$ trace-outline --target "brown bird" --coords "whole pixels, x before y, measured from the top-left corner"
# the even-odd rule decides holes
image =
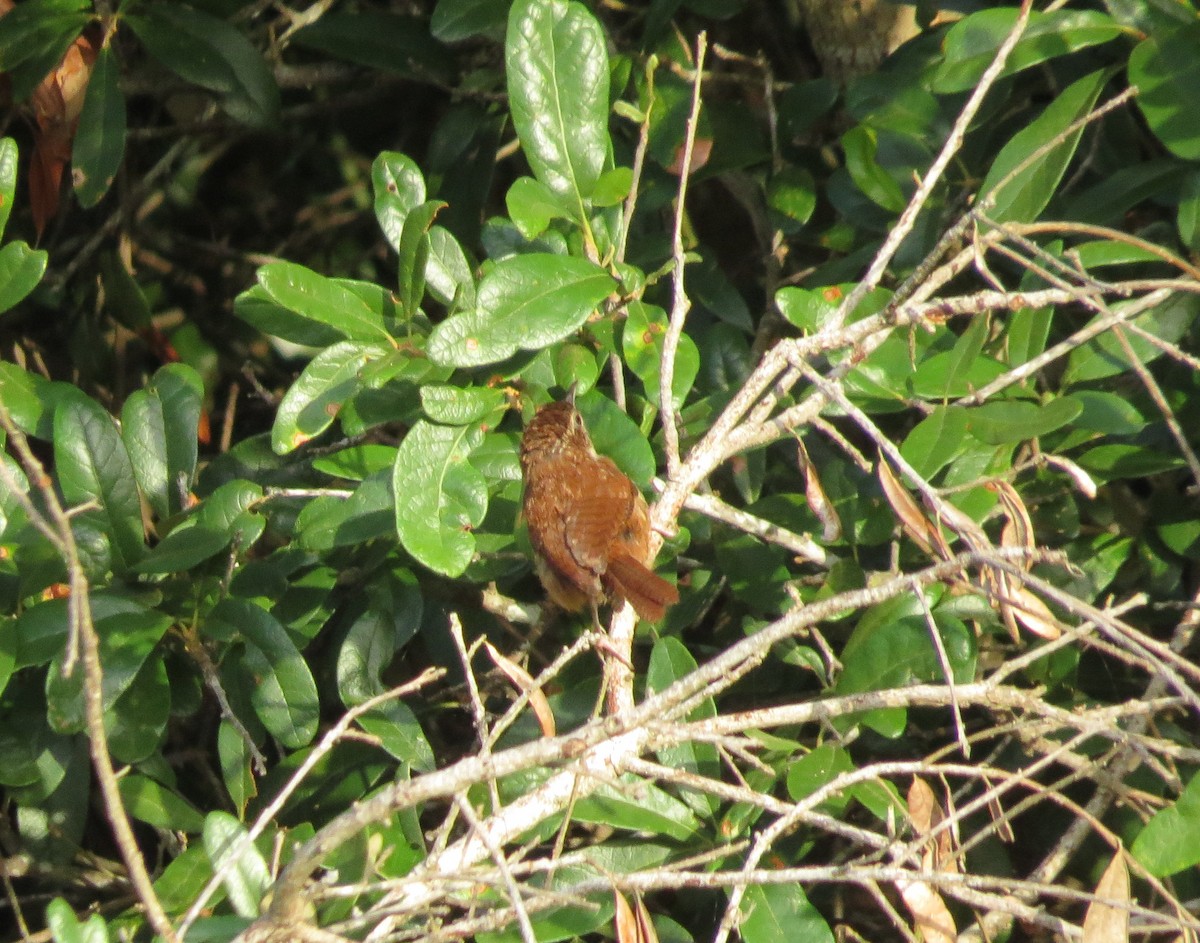
[[[631,481],[609,457],[598,456],[572,397],[540,407],[526,428],[519,449],[524,482],[523,511],[534,551],[537,573],[551,601],[571,612],[590,604],[594,612],[601,601],[627,600],[643,620],[660,621],[668,606],[678,601],[677,588],[650,570],[650,527],[646,500]]]

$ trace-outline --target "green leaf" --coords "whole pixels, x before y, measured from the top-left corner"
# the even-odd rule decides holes
[[[180,572],[190,569],[221,552],[236,542],[239,552],[244,553],[255,543],[265,528],[265,519],[252,508],[264,497],[261,487],[245,480],[238,479],[224,484],[202,501],[194,516],[173,530],[151,550],[136,568],[138,572],[149,574]]]
[[[956,22],[947,33],[943,43],[944,57],[933,78],[932,87],[936,93],[951,94],[972,89],[995,58],[995,53],[1014,26],[1017,14],[1015,6],[978,11]],[[1103,13],[1087,10],[1058,10],[1049,12],[1032,11],[1025,31],[1007,60],[1002,75],[1010,75],[1039,63],[1114,39],[1123,32],[1120,25]]]
[[[607,122],[609,103],[609,65],[604,30],[583,3],[557,0],[515,0],[509,15],[505,55],[510,110],[522,148],[537,179],[581,208],[591,197],[602,170],[609,145]]]
[[[394,462],[396,447],[375,443],[367,443],[342,449],[335,453],[314,458],[312,464],[314,469],[332,476],[354,481],[361,481],[371,475],[390,468]]]
[[[971,435],[988,445],[1004,445],[1027,441],[1049,433],[1064,426],[1075,418],[1082,410],[1082,404],[1067,397],[1058,397],[1042,405],[1024,401],[994,401],[966,410],[967,427]]]
[[[633,300],[627,307],[628,315],[622,333],[622,350],[626,364],[642,381],[648,401],[661,410],[660,390],[662,352],[667,326],[667,315],[661,308]],[[700,367],[700,355],[694,340],[686,333],[680,336],[676,353],[672,383],[672,409],[678,411],[691,391]]]
[[[0,138],[0,235],[2,235],[7,225],[15,196],[18,168],[18,148],[16,142],[10,137]]]
[[[378,738],[381,746],[391,755],[418,771],[427,772],[436,768],[436,758],[415,714],[405,703],[398,701],[388,701],[361,715],[357,722],[367,733]]]
[[[846,162],[846,168],[855,184],[871,201],[895,214],[903,210],[907,200],[899,185],[876,160],[877,144],[877,131],[865,125],[857,125],[842,136],[842,144]]]
[[[599,303],[609,296],[616,283],[603,269],[585,259],[545,254],[513,256],[496,264],[479,284],[476,310],[454,316],[440,323],[429,337],[428,354],[435,363],[461,367],[478,366],[506,359],[519,349],[536,350],[562,339],[579,329]]]
[[[487,506],[486,480],[468,462],[469,453],[482,441],[482,432],[469,426],[457,427],[436,426],[421,420],[414,424],[400,445],[393,471],[396,528],[402,545],[418,561],[431,569],[452,577],[460,575],[471,561],[476,547],[472,530],[482,523]]]
[[[344,284],[320,275],[302,266],[288,262],[276,262],[260,267],[257,275],[259,283],[273,301],[307,319],[332,327],[347,339],[366,342],[391,342],[392,338],[385,328],[380,313],[372,308],[361,296]]]
[[[194,479],[198,453],[198,427],[202,409],[203,383],[196,371],[183,364],[170,364],[160,369],[146,387],[130,394],[122,410],[121,435],[131,461],[134,475],[143,494],[157,515],[162,519],[181,511]]]
[[[771,176],[767,186],[767,202],[770,210],[784,221],[783,225],[788,232],[794,232],[809,221],[816,207],[817,201],[817,186],[812,174],[807,168],[796,166],[785,166]]]
[[[607,825],[617,828],[661,834],[682,841],[693,838],[700,826],[699,820],[687,805],[662,789],[631,774],[620,776],[619,785],[602,785],[587,797],[578,801],[574,816],[581,821]]]
[[[47,251],[31,249],[23,240],[6,244],[0,250],[0,313],[11,308],[26,297],[40,282],[47,266],[48,256]]]
[[[422,407],[428,417],[435,422],[450,425],[468,425],[480,422],[490,415],[505,410],[508,400],[504,390],[488,387],[473,387],[465,388],[447,385],[433,384],[421,387],[420,394]]]
[[[565,199],[539,180],[523,176],[514,181],[505,197],[506,208],[513,222],[524,237],[531,240],[542,234],[547,228],[552,220],[562,218],[571,219],[575,214],[571,206]]]
[[[135,331],[153,328],[152,315],[149,304],[143,291],[115,252],[106,252],[100,256],[101,282],[103,287],[105,311],[121,324]]]
[[[363,385],[362,372],[373,361],[386,357],[393,348],[382,344],[343,341],[323,350],[308,364],[280,402],[272,429],[272,447],[279,454],[287,454],[321,434],[330,426],[345,403],[355,395]]]
[[[410,211],[426,201],[426,190],[424,177],[420,169],[412,159],[401,153],[384,151],[373,161],[371,173],[374,196],[374,208],[377,220],[390,245],[398,251],[405,221]]]
[[[93,502],[98,506],[75,515],[72,522],[81,551],[89,563],[89,572],[101,574],[108,570],[121,574],[129,570],[141,557],[144,551],[140,501],[129,457],[112,418],[101,406],[82,393],[63,398],[54,416],[54,450],[56,470],[64,500],[73,508]]]
[[[382,10],[367,9],[358,12],[336,11],[327,13],[296,33],[295,42],[326,53],[332,56],[372,68],[447,84],[455,82],[452,52],[434,39],[424,19]]]
[[[744,943],[833,943],[834,936],[827,923],[808,900],[799,883],[755,885],[747,888],[741,902],[742,921],[739,926],[739,933]]]
[[[425,292],[430,243],[428,232],[438,212],[448,205],[442,201],[429,201],[414,208],[405,220],[398,249],[399,258],[398,273],[400,305],[405,317],[410,319],[418,314]]]
[[[1200,42],[1200,24],[1193,23],[1160,36],[1152,35],[1137,46],[1130,55],[1128,65],[1129,81],[1138,86],[1139,94],[1135,100],[1151,129],[1169,151],[1186,160],[1200,160],[1200,131],[1193,119],[1195,104],[1195,91],[1200,80],[1200,58],[1195,55]]]
[[[469,310],[475,306],[475,285],[472,266],[458,240],[446,228],[435,225],[429,230],[429,251],[425,273],[429,293],[440,303],[452,310]]]
[[[674,637],[665,637],[657,640],[652,651],[646,675],[647,696],[662,691],[697,668],[697,663],[682,641]],[[711,744],[694,741],[687,741],[659,750],[657,755],[661,763],[668,767],[713,777],[720,776],[720,761],[716,748]],[[709,816],[716,812],[721,803],[713,797],[686,790],[681,793],[684,800],[698,814]],[[688,715],[686,721],[699,721],[717,716],[717,708],[712,698],[705,698]]]
[[[789,797],[796,801],[804,799],[842,774],[852,772],[857,768],[847,751],[837,743],[825,743],[800,758],[789,767],[786,782]],[[841,817],[848,805],[851,796],[848,787],[831,795],[819,808],[829,814]]]
[[[316,734],[319,717],[319,706],[316,684],[305,660],[281,623],[270,613],[247,600],[231,597],[218,604],[210,615],[209,623],[218,623],[227,632],[240,634],[247,642],[241,661],[257,681],[249,697],[260,720],[270,733],[289,749],[297,749],[308,744]]]
[[[1165,877],[1200,864],[1200,775],[1195,775],[1191,779],[1177,801],[1156,813],[1145,825],[1132,844],[1131,853],[1154,877]]]
[[[323,551],[342,546],[357,545],[395,532],[395,515],[392,485],[392,468],[398,450],[388,449],[391,457],[385,469],[373,473],[365,478],[348,499],[324,495],[309,502],[296,519],[296,531],[301,547],[307,550]]]
[[[1064,387],[1105,378],[1130,371],[1132,366],[1125,348],[1112,331],[1108,331],[1071,351],[1062,380]],[[1177,342],[1194,323],[1200,312],[1200,298],[1190,293],[1175,293],[1155,307],[1132,319],[1140,328],[1169,344]],[[1141,363],[1149,363],[1164,354],[1162,348],[1127,330],[1125,336],[1130,348]],[[1139,303],[1135,300],[1111,304],[1110,311],[1119,313]],[[1092,322],[1104,316],[1096,315]]]
[[[873,607],[862,616],[842,651],[843,671],[834,687],[834,694],[842,695],[900,687],[919,682],[946,681],[941,661],[930,635],[930,628],[917,600],[905,596]],[[956,682],[962,683],[974,679],[976,647],[974,634],[958,619],[935,611],[934,618]],[[862,722],[884,736],[896,738],[904,731],[907,714],[903,709],[871,711],[862,717]]]
[[[246,805],[257,793],[256,784],[250,765],[251,760],[249,748],[242,734],[227,720],[222,720],[218,732],[218,756],[222,773],[222,778],[231,799],[238,812],[239,818],[244,818]]]
[[[178,4],[155,4],[139,7],[139,14],[124,17],[123,22],[127,23],[152,56],[168,69],[189,81],[215,92],[221,97],[222,107],[234,119],[254,127],[268,127],[279,123],[280,95],[271,68],[242,32],[226,21],[199,10]]]
[[[963,452],[967,446],[967,411],[958,407],[938,406],[909,432],[901,448],[901,453],[924,478],[929,479]]]
[[[1200,250],[1200,171],[1193,171],[1185,179],[1180,192],[1180,199],[1177,215],[1177,226],[1182,242],[1193,251]]]
[[[1076,149],[1083,132],[1082,126],[1063,137],[1064,129],[1089,112],[1113,72],[1106,69],[1090,73],[1069,86],[1035,119],[1015,135],[999,152],[980,189],[979,201],[994,197],[995,202],[985,213],[998,222],[1030,222],[1037,218],[1053,196]],[[1056,140],[1055,144],[1022,168],[1017,169],[1040,148]]]
[[[118,787],[125,808],[132,817],[156,827],[174,831],[199,833],[205,828],[205,818],[192,804],[157,781],[136,773],[129,773],[119,780]]]
[[[94,626],[99,639],[99,650],[103,670],[102,701],[105,711],[110,710],[131,684],[171,623],[170,615],[134,605],[114,614],[98,617],[99,609],[94,615]],[[51,662],[46,681],[47,719],[57,731],[70,733],[82,730],[85,725],[83,681],[84,669],[77,663],[71,676],[64,676],[62,670],[63,655],[59,654]]]
[[[99,914],[92,914],[86,922],[80,923],[73,909],[63,898],[57,897],[46,907],[46,921],[55,943],[108,943],[110,938],[104,917]]]
[[[648,489],[656,469],[654,454],[645,436],[634,421],[611,400],[594,391],[585,396],[577,397],[576,403],[598,453],[610,457],[639,488]]]
[[[90,77],[72,151],[73,183],[77,199],[83,207],[94,206],[108,190],[121,164],[124,152],[126,128],[125,102],[119,86],[120,65],[111,45],[104,45],[99,52]]]
[[[271,883],[271,877],[265,860],[252,842],[244,842],[244,850],[235,856],[235,849],[247,830],[230,814],[219,810],[207,814],[203,829],[203,846],[215,872],[222,872],[222,881],[234,909],[239,916],[249,919],[257,918],[262,900]]]
[[[109,747],[115,758],[124,763],[136,763],[144,761],[159,748],[168,722],[172,704],[171,689],[166,667],[161,656],[152,655],[143,665],[128,688],[119,696],[112,708],[104,716],[104,725],[108,735]]]
[[[439,0],[431,16],[430,29],[433,36],[443,42],[450,43],[481,36],[500,41],[503,37],[507,13],[504,4],[491,0]]]

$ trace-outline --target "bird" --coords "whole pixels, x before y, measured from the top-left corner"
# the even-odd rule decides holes
[[[523,510],[534,554],[536,572],[551,602],[574,613],[589,605],[598,626],[598,604],[627,600],[642,620],[661,621],[668,607],[680,599],[676,587],[650,569],[650,523],[646,500],[634,484],[610,458],[597,454],[582,417],[575,405],[573,392],[565,399],[541,406],[524,430],[519,452],[524,482]]]

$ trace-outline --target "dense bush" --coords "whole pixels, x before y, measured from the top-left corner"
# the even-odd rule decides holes
[[[312,5],[25,0],[0,19],[0,59],[18,118],[0,148],[0,425],[0,849],[8,935],[59,940],[554,939],[779,940],[1195,937],[1200,836],[1197,629],[1200,127],[1192,119],[1200,19],[1189,3],[922,4],[907,40],[875,67],[873,51],[832,55],[829,10],[718,0],[589,5],[551,0]],[[587,617],[544,611],[520,508],[519,438],[535,408],[572,390],[594,441],[651,498],[660,572],[677,581],[681,599],[656,626],[605,608],[603,639]],[[892,8],[858,4],[891,28]]]

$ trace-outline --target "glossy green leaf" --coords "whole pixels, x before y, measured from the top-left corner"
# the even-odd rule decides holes
[[[817,201],[817,185],[811,173],[807,168],[789,165],[782,168],[771,176],[767,185],[767,200],[769,208],[785,221],[785,231],[793,232],[809,221],[816,207]]]
[[[552,191],[568,198],[580,208],[590,199],[608,151],[609,68],[605,32],[585,5],[571,0],[515,0],[509,13],[505,57],[511,115],[523,150],[536,177]]]
[[[420,394],[422,408],[428,417],[435,422],[450,425],[466,425],[480,422],[488,416],[506,408],[508,398],[503,390],[489,387],[461,387],[446,385],[432,384],[421,387]]]
[[[138,13],[123,18],[152,56],[168,69],[189,81],[217,93],[226,112],[236,120],[254,127],[267,127],[279,122],[280,96],[271,68],[242,32],[228,22],[197,9],[179,4],[154,4],[137,7]]]
[[[427,290],[437,301],[453,311],[472,309],[475,305],[475,285],[472,265],[458,240],[444,227],[434,225],[429,232],[429,250],[426,268]]]
[[[614,288],[615,282],[604,270],[585,259],[544,254],[514,256],[496,264],[479,283],[476,310],[456,315],[438,324],[429,338],[428,353],[435,363],[461,367],[478,366],[506,359],[519,349],[538,350],[575,332]]]
[[[1024,401],[1011,401],[997,400],[967,410],[967,427],[974,438],[991,445],[1002,445],[1023,442],[1047,434],[1068,424],[1082,411],[1082,404],[1065,397],[1058,397],[1042,405]]]
[[[200,833],[205,827],[205,818],[193,805],[176,793],[157,781],[136,773],[130,773],[119,779],[118,788],[126,811],[134,818],[156,827],[174,831]]]
[[[487,506],[487,486],[482,476],[468,461],[470,453],[482,441],[482,432],[469,426],[448,427],[417,421],[402,441],[393,471],[396,528],[402,545],[417,560],[431,569],[449,576],[458,576],[464,571],[474,555],[475,541],[472,531],[482,522]]]
[[[198,456],[198,426],[202,409],[203,383],[194,370],[184,364],[170,364],[160,369],[146,387],[130,394],[122,410],[121,435],[132,464],[133,472],[143,495],[160,519],[179,512],[192,485]]]
[[[177,527],[161,540],[138,565],[137,571],[149,574],[179,572],[188,570],[235,544],[240,552],[245,553],[261,535],[266,521],[253,507],[264,497],[260,486],[244,480],[235,480],[226,483],[202,501],[193,518]]]
[[[218,731],[218,755],[223,781],[240,819],[244,818],[246,805],[257,793],[256,783],[251,769],[251,755],[246,741],[240,732],[227,720],[223,720]]]
[[[835,938],[828,925],[817,910],[808,900],[800,883],[755,885],[747,888],[741,902],[742,921],[739,926],[739,933],[744,943],[833,943]]]
[[[138,283],[127,269],[116,252],[107,252],[100,256],[101,279],[105,311],[121,324],[135,331],[152,328],[152,313],[145,295]]]
[[[16,621],[17,646],[15,667],[19,668],[45,664],[61,652],[67,639],[69,620],[68,600],[64,599],[50,599],[26,608]],[[127,615],[138,617],[146,612],[144,605],[122,595],[97,589],[90,595],[93,623],[97,624],[109,618]]]
[[[18,148],[15,140],[10,137],[5,137],[0,140],[0,236],[4,232],[10,215],[15,196],[18,171]]]
[[[611,400],[594,392],[576,399],[576,403],[598,453],[610,457],[639,488],[648,489],[656,469],[654,454],[645,436],[634,421]]]
[[[1001,149],[980,188],[979,204],[988,207],[983,201],[990,198],[995,201],[985,211],[989,217],[999,222],[1031,222],[1040,215],[1056,191],[1083,133],[1082,126],[1064,136],[1067,127],[1090,111],[1112,74],[1109,70],[1101,70],[1087,75],[1067,87],[1043,112],[1020,131]],[[1056,142],[1039,156],[1026,163],[1041,147]]]
[[[45,250],[31,249],[23,240],[6,244],[0,250],[0,313],[8,310],[26,297],[40,282],[47,266],[48,256]]]
[[[962,408],[938,406],[909,432],[901,447],[901,454],[925,479],[930,479],[946,465],[963,452],[967,446],[968,412]]]
[[[632,190],[633,182],[632,168],[621,166],[617,166],[603,172],[594,187],[591,200],[594,207],[608,207],[617,205],[626,199]]]
[[[1135,101],[1153,132],[1169,151],[1186,160],[1200,160],[1200,130],[1193,119],[1197,84],[1200,80],[1200,59],[1195,55],[1200,39],[1200,24],[1194,22],[1190,25],[1159,35],[1151,35],[1135,48],[1129,58],[1128,69],[1130,82],[1138,86],[1139,94]]]
[[[947,33],[943,45],[943,58],[933,78],[932,87],[935,92],[947,94],[971,90],[995,58],[996,51],[1015,25],[1017,13],[1015,5],[978,11],[955,23]],[[1096,11],[1062,9],[1049,12],[1032,11],[1025,31],[1007,60],[1003,74],[1009,75],[1050,59],[1112,40],[1122,33],[1120,25],[1104,14]]]
[[[220,603],[211,613],[210,622],[223,623],[226,630],[235,632],[245,639],[246,645],[242,658],[244,664],[257,681],[249,697],[258,717],[269,732],[290,750],[306,746],[316,734],[319,717],[319,706],[316,684],[305,660],[281,623],[271,613],[243,599],[232,597]]]
[[[1021,308],[1009,318],[1007,330],[1007,345],[1008,361],[1011,366],[1017,366],[1027,362],[1044,351],[1054,313],[1053,308],[1047,307],[1038,309]]]
[[[1141,432],[1145,425],[1145,419],[1134,405],[1127,398],[1114,393],[1096,390],[1079,390],[1068,395],[1068,398],[1079,403],[1081,408],[1072,428],[1084,429],[1107,435],[1131,435]]]
[[[222,873],[222,881],[232,906],[239,916],[250,919],[258,916],[261,903],[271,883],[270,873],[262,855],[252,842],[239,842],[247,831],[238,820],[224,811],[213,811],[206,816],[203,829],[203,845],[214,872]],[[240,844],[245,850],[235,853]]]
[[[162,742],[172,706],[171,689],[166,668],[160,653],[154,653],[141,667],[131,683],[104,716],[104,724],[108,737],[109,748],[115,758],[124,763],[139,763],[152,755]]]
[[[802,800],[844,773],[850,773],[857,768],[844,748],[835,743],[825,743],[803,756],[789,767],[787,778],[788,795],[795,801]],[[831,795],[819,808],[839,817],[849,804],[850,794],[848,790],[843,790]]]
[[[1160,448],[1120,443],[1111,443],[1097,446],[1077,456],[1076,461],[1084,470],[1102,482],[1125,478],[1140,478],[1158,474],[1183,467],[1186,463],[1181,455],[1163,452]]]
[[[332,424],[342,407],[363,385],[362,372],[369,363],[387,356],[392,347],[386,345],[344,340],[323,350],[308,364],[280,402],[272,429],[272,446],[278,454],[287,454],[321,434]]]
[[[371,343],[390,342],[391,338],[383,324],[381,315],[358,294],[345,284],[324,277],[302,266],[287,262],[276,262],[260,267],[257,275],[259,283],[273,301],[303,317],[331,327],[347,339]]]
[[[337,496],[323,496],[310,501],[296,518],[296,531],[300,546],[308,550],[323,551],[336,547],[356,545],[394,533],[396,527],[392,480],[392,469],[397,453],[397,449],[389,449],[391,457],[385,469],[373,472],[364,479],[349,498]]]
[[[930,628],[916,599],[904,598],[879,605],[867,611],[859,621],[841,653],[843,669],[834,688],[834,694],[841,695],[899,687],[918,682],[945,682],[944,670],[930,634]],[[938,613],[935,609],[934,618],[956,682],[973,681],[977,647],[974,634],[957,618]],[[863,717],[863,722],[885,736],[896,737],[902,733],[906,724],[905,711],[899,710],[873,711]]]
[[[865,125],[857,125],[842,136],[842,143],[847,169],[856,186],[873,202],[891,212],[898,213],[903,209],[907,201],[899,185],[876,160],[877,144],[877,130]]]
[[[576,209],[561,195],[552,190],[542,181],[529,177],[520,177],[511,185],[504,200],[510,217],[525,238],[533,239],[542,234],[553,219],[570,218],[576,215]]]
[[[443,42],[452,43],[479,36],[485,36],[496,41],[503,38],[507,14],[505,6],[492,0],[439,0],[432,13],[430,27],[433,36]]]
[[[123,611],[97,618],[94,613],[94,626],[99,639],[100,656],[103,667],[102,701],[105,711],[110,710],[131,684],[171,623],[169,614],[139,607],[130,607]],[[85,727],[83,681],[84,670],[78,663],[70,676],[63,677],[62,669],[63,656],[59,653],[50,664],[46,682],[47,717],[52,727],[61,732],[77,732]]]
[[[436,768],[437,763],[432,749],[413,710],[405,703],[398,701],[389,701],[377,706],[359,717],[358,723],[367,733],[378,738],[380,744],[389,754],[418,771],[427,772]]]
[[[46,908],[46,922],[55,943],[108,943],[110,938],[104,917],[94,913],[84,922],[80,922],[71,906],[62,897],[55,897]]]
[[[1062,380],[1063,387],[1096,380],[1127,372],[1132,368],[1125,347],[1110,330],[1071,351]],[[1170,344],[1177,342],[1195,322],[1200,312],[1200,298],[1190,293],[1177,293],[1133,320],[1143,330]],[[1125,337],[1134,354],[1143,364],[1152,362],[1163,354],[1162,348],[1127,330]],[[1138,304],[1134,300],[1112,304],[1109,310],[1118,313]],[[1103,315],[1097,315],[1094,321]]]
[[[398,275],[400,307],[406,317],[410,319],[418,314],[425,293],[430,243],[428,232],[438,212],[448,205],[442,201],[430,201],[413,208],[405,219],[398,250]]]
[[[123,160],[126,128],[125,101],[119,86],[120,64],[111,44],[105,44],[99,52],[91,74],[72,150],[73,185],[80,204],[86,208],[95,205],[108,190]]]
[[[1165,877],[1200,864],[1200,774],[1192,777],[1176,802],[1157,812],[1145,825],[1135,839],[1131,848],[1132,855],[1155,877]]]
[[[329,475],[354,481],[361,481],[371,475],[390,468],[395,460],[396,447],[375,443],[366,443],[345,448],[331,454],[317,457],[312,462],[314,469]]]
[[[4,692],[15,669],[17,652],[19,642],[16,624],[16,620],[8,617],[0,617],[0,695]]]
[[[238,295],[234,301],[234,314],[264,333],[304,347],[323,348],[343,339],[343,333],[327,325],[300,315],[275,301],[262,286],[256,284]]]
[[[619,785],[604,784],[585,798],[578,801],[575,810],[575,817],[580,820],[635,831],[644,831],[668,836],[677,840],[685,840],[694,836],[700,826],[700,822],[688,806],[664,790],[631,774],[624,774]]]
[[[392,248],[398,250],[405,220],[412,209],[426,201],[426,190],[424,177],[420,169],[412,159],[401,153],[384,151],[374,159],[371,173],[374,196],[374,210],[381,229]]]
[[[72,521],[78,543],[91,572],[102,574],[108,570],[121,574],[137,563],[144,551],[140,501],[130,460],[112,417],[97,403],[80,392],[61,401],[54,418],[54,450],[56,470],[64,499],[71,508],[94,502],[97,507],[75,515]]]
[[[626,364],[642,381],[647,400],[660,409],[660,390],[662,353],[667,324],[667,314],[660,308],[635,300],[626,307],[628,315],[622,333],[622,350]],[[685,332],[680,338],[676,353],[672,383],[671,409],[678,411],[692,389],[700,367],[699,349],[689,335]]]

